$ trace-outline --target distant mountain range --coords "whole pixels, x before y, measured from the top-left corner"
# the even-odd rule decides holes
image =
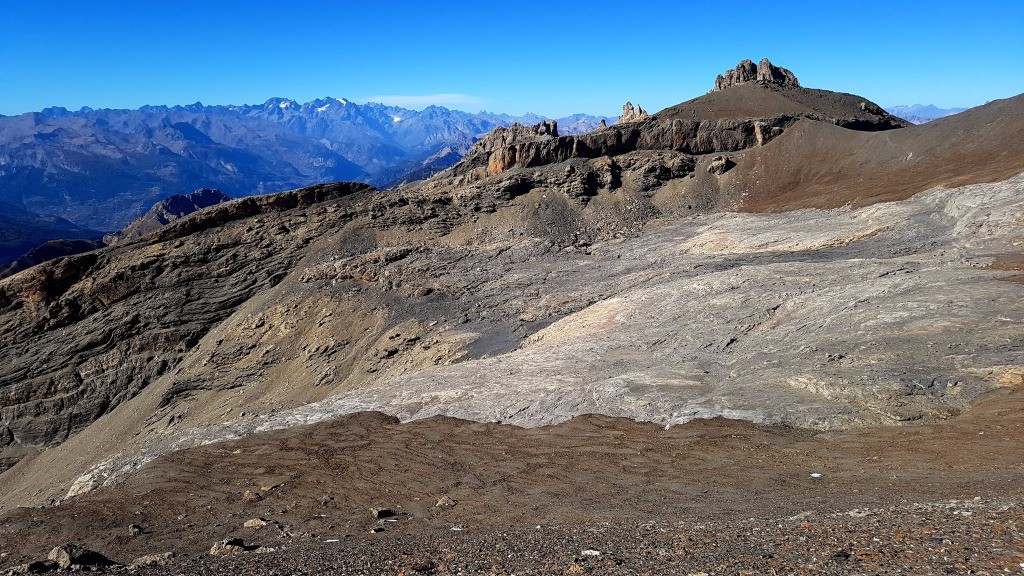
[[[922,124],[933,120],[962,112],[968,108],[956,108],[944,109],[931,105],[913,104],[915,105],[898,105],[885,108],[889,113],[904,119],[915,124]]]
[[[535,123],[545,118],[536,115],[514,116],[484,112],[473,114],[435,106],[419,111],[373,103],[359,105],[342,98],[324,98],[302,104],[290,99],[273,98],[260,105],[226,106],[145,106],[136,110],[82,109],[76,112],[57,107],[0,119],[0,201],[35,213],[56,215],[82,226],[103,231],[117,231],[162,198],[203,188],[217,188],[234,197],[292,189],[321,182],[355,180],[382,186],[404,179],[408,173],[424,176],[455,163],[484,133],[515,122]],[[597,127],[603,118],[610,123],[615,119],[578,114],[559,120],[563,134],[585,132]]]

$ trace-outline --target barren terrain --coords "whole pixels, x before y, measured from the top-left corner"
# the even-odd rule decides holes
[[[0,548],[9,564],[42,557],[56,543],[73,540],[125,564],[144,554],[176,553],[171,565],[144,573],[274,574],[289,573],[521,573],[736,573],[739,569],[784,573],[892,572],[895,566],[922,572],[1017,571],[1024,558],[1024,511],[1020,506],[1024,480],[1024,396],[1020,374],[1015,382],[988,394],[961,416],[936,424],[830,433],[718,419],[665,428],[602,416],[583,416],[559,425],[528,429],[437,417],[404,424],[378,413],[354,414],[328,423],[273,432],[181,452],[156,460],[116,487],[101,489],[51,509],[18,509],[0,518]],[[205,556],[212,543],[230,537],[277,551],[222,559]],[[395,509],[397,517],[376,521],[369,510],[384,507]],[[268,525],[246,529],[241,524],[256,517]],[[128,536],[130,523],[143,527],[141,536]],[[261,495],[258,500],[244,498],[246,490]]]
[[[1023,95],[912,128],[860,97],[782,84],[746,83],[719,90],[656,114],[577,136],[558,136],[550,123],[495,130],[453,168],[390,192],[343,182],[219,204],[115,246],[41,264],[0,281],[0,556],[8,564],[33,559],[64,540],[79,542],[124,563],[146,553],[179,555],[156,573],[658,573],[957,572],[995,572],[1021,569],[1022,441],[1024,192]],[[227,558],[206,557],[211,544],[241,536],[251,551]],[[370,508],[393,507],[394,517],[372,518]]]

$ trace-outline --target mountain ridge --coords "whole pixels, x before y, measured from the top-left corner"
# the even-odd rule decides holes
[[[410,173],[422,169],[422,161],[436,166],[438,152],[449,149],[460,155],[490,129],[517,121],[516,117],[488,112],[468,113],[432,105],[420,111],[374,103],[356,104],[344,98],[322,98],[301,104],[287,98],[272,98],[259,105],[149,105],[134,109],[96,109],[85,107],[75,112],[60,107],[0,118],[0,200],[41,213],[52,213],[88,227],[109,231],[122,228],[160,199],[202,188],[219,188],[235,198],[331,181],[369,181],[382,184],[402,177],[393,170],[404,164]],[[582,130],[597,126],[602,118],[593,117],[589,123],[577,117],[571,124]]]
[[[0,282],[0,465],[6,487],[0,507],[40,503],[104,486],[166,452],[249,433],[315,422],[356,411],[381,410],[405,420],[441,415],[538,427],[592,412],[668,424],[719,416],[824,429],[887,425],[949,417],[1014,373],[1006,368],[1021,352],[1015,326],[1001,319],[1020,316],[1019,287],[1001,270],[984,268],[989,254],[1020,251],[1012,224],[1021,218],[1020,179],[963,188],[936,188],[1002,180],[1024,170],[1024,148],[1013,136],[1024,121],[1024,96],[997,102],[924,126],[909,126],[858,95],[746,81],[642,118],[580,136],[560,136],[552,122],[495,129],[458,164],[429,178],[382,194],[369,186],[335,184],[225,202],[182,218],[137,241],[47,263]],[[977,347],[957,347],[966,332]]]
[[[884,108],[890,113],[906,120],[914,124],[920,124],[929,122],[936,119],[960,113],[970,108],[956,107],[946,109],[940,108],[931,104],[926,105],[920,104],[914,104],[912,105],[893,105]]]

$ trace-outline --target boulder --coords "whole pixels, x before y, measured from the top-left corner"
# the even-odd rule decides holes
[[[230,538],[214,543],[210,549],[209,554],[215,556],[225,556],[241,554],[245,553],[247,550],[242,539],[238,538]]]
[[[707,169],[709,173],[717,175],[722,175],[736,165],[729,157],[721,156],[715,156],[712,160]]]
[[[371,513],[374,518],[380,519],[389,518],[397,516],[397,514],[394,509],[388,508],[372,508]]]
[[[455,500],[448,496],[443,496],[436,501],[435,507],[454,507],[457,503]]]
[[[139,557],[132,561],[130,565],[132,567],[141,567],[164,566],[174,557],[174,552],[166,552],[159,554],[150,554]]]
[[[111,566],[117,564],[98,552],[89,550],[78,545],[68,543],[57,546],[51,550],[48,555],[48,559],[54,562],[62,569],[69,569],[73,567],[83,568]]]

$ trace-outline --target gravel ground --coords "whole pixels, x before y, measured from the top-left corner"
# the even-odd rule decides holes
[[[1024,572],[1024,518],[1020,504],[979,500],[921,504],[878,510],[858,510],[821,517],[813,514],[779,519],[748,519],[722,523],[651,522],[627,524],[609,523],[580,526],[543,526],[502,529],[476,529],[359,535],[285,545],[274,552],[221,558],[208,556],[180,558],[165,567],[141,569],[139,574],[254,574],[282,576],[296,574],[826,574],[987,574]]]

